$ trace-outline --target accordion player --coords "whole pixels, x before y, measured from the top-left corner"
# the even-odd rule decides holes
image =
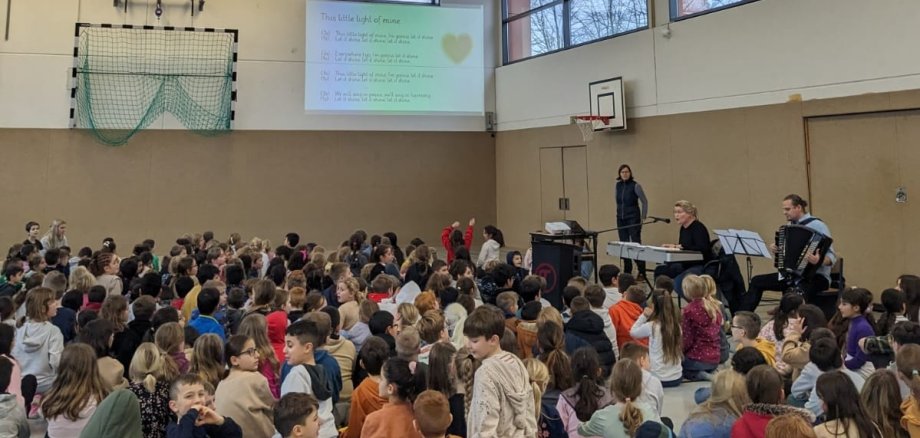
[[[790,290],[803,295],[806,302],[817,305],[827,314],[833,314],[835,307],[835,297],[826,298],[820,295],[830,287],[830,276],[831,266],[837,260],[829,227],[820,219],[809,214],[806,209],[808,205],[807,201],[795,194],[790,194],[783,199],[782,208],[787,223],[780,228],[776,236],[775,255],[774,264],[778,272],[751,277],[747,292],[735,297],[729,297],[729,303],[732,311],[745,310],[754,311],[759,304],[764,290],[786,292]]]
[[[819,266],[823,264],[825,255],[834,239],[812,228],[802,225],[782,225],[776,232],[775,241],[776,250],[774,264],[780,276],[785,279],[790,287],[796,288],[802,279],[812,277],[816,272]],[[812,254],[818,255],[818,259],[816,264],[809,263],[809,256]]]

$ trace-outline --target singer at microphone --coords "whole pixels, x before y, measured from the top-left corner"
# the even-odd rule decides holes
[[[648,201],[641,185],[633,178],[631,167],[627,164],[620,164],[618,171],[618,175],[615,187],[616,215],[616,223],[618,230],[619,240],[623,242],[630,242],[641,243],[641,231],[643,220],[647,217],[648,209]],[[645,279],[645,262],[637,260],[638,274],[637,279],[642,283]],[[623,272],[632,274],[632,259],[621,259]],[[640,200],[642,205],[640,210]]]
[[[680,297],[684,297],[681,285],[683,278],[689,274],[698,275],[702,273],[704,264],[712,259],[712,255],[709,232],[706,226],[697,219],[697,208],[690,202],[682,200],[676,202],[674,206],[674,219],[680,227],[678,244],[663,244],[664,247],[680,249],[686,251],[692,251],[701,253],[703,259],[698,261],[676,262],[659,265],[655,270],[655,276],[666,275],[674,280],[675,290]]]

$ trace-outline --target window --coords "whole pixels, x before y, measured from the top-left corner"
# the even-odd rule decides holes
[[[695,16],[718,10],[724,9],[743,4],[752,2],[757,0],[671,0],[670,16],[672,20],[678,20]]]
[[[436,6],[440,6],[440,0],[345,0],[348,1],[361,1],[375,3],[386,3],[409,4],[432,5]]]
[[[619,35],[648,27],[648,0],[503,0],[504,62],[508,63]]]

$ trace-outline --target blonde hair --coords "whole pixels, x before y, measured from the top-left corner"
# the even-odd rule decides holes
[[[263,250],[263,242],[261,238],[257,237],[253,237],[250,241],[249,244],[249,248],[253,250],[256,254],[256,256],[260,256],[260,255]]]
[[[66,225],[66,221],[55,219],[52,223],[50,227],[43,237],[48,239],[48,247],[44,249],[50,249],[59,248],[65,244],[64,238],[65,237],[61,235],[60,228],[62,225]]]
[[[198,338],[195,342],[192,355],[190,368],[189,372],[198,375],[204,380],[216,388],[225,372],[223,345],[220,339],[216,334],[208,333]]]
[[[637,430],[644,420],[642,412],[635,404],[642,392],[642,383],[643,379],[641,369],[637,363],[630,359],[623,359],[616,362],[612,371],[609,386],[610,391],[618,401],[624,403],[619,418],[629,436],[635,436]]]
[[[680,208],[688,214],[696,218],[698,215],[698,211],[695,205],[685,200],[680,200],[676,202],[673,207]]]
[[[370,275],[376,265],[376,263],[367,263],[361,268],[360,273],[360,277],[364,279],[367,282],[373,281],[371,280]]]
[[[711,395],[709,399],[698,406],[689,416],[692,417],[712,416],[715,409],[721,408],[739,418],[742,415],[743,407],[751,402],[747,392],[744,376],[734,370],[727,369],[717,372],[713,377],[711,387]]]
[[[348,291],[353,294],[353,299],[356,303],[360,304],[364,300],[364,296],[360,290],[360,284],[357,279],[353,277],[349,277],[341,280],[335,285],[343,284]],[[340,304],[344,304],[342,301]]]
[[[51,289],[43,287],[38,287],[31,290],[26,293],[26,316],[28,320],[38,322],[44,322],[50,319],[48,315],[49,307],[54,304],[55,298],[55,294]]]
[[[417,323],[416,328],[418,329],[420,338],[425,342],[429,344],[433,344],[438,342],[442,333],[446,330],[445,320],[441,312],[434,310],[429,310],[423,314]]]
[[[182,350],[182,346],[185,340],[184,335],[184,331],[181,325],[177,322],[168,322],[160,326],[155,332],[154,339],[156,346],[168,354],[172,354],[180,352]]]
[[[554,307],[546,307],[541,309],[538,315],[537,320],[537,325],[538,329],[544,325],[546,321],[551,321],[556,323],[561,327],[565,326],[560,312]]]
[[[149,342],[144,342],[137,349],[130,363],[129,370],[129,376],[132,382],[142,382],[145,389],[150,393],[155,393],[157,382],[171,382],[176,379],[179,375],[178,367],[172,357],[167,354],[153,343]]]
[[[410,326],[414,327],[420,318],[419,310],[413,303],[403,303],[398,306],[397,311],[401,319],[400,324],[400,331],[405,328]]]
[[[493,260],[491,260],[486,262],[483,266],[483,270],[486,272],[492,272],[497,266],[501,264],[501,261],[497,259]]]
[[[77,266],[70,274],[69,280],[70,288],[78,290],[84,294],[88,293],[89,289],[96,284],[96,279],[85,266]]]
[[[685,276],[681,284],[684,292],[689,299],[701,299],[705,310],[713,323],[717,323],[721,305],[714,297],[716,286],[714,281],[711,276],[707,275],[699,276],[691,274]]]
[[[529,382],[533,390],[535,410],[535,417],[538,423],[540,422],[541,406],[541,400],[544,393],[549,382],[550,377],[548,367],[542,362],[533,358],[528,358],[523,361],[529,376]]]
[[[566,286],[571,286],[576,287],[581,295],[583,295],[586,288],[588,284],[586,279],[580,276],[576,276],[569,279]]]

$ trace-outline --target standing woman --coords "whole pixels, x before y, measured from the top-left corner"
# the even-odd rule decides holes
[[[630,166],[626,164],[619,165],[617,181],[615,188],[616,212],[616,226],[620,228],[629,226],[633,227],[618,230],[620,241],[641,243],[641,226],[637,226],[646,218],[648,210],[648,200],[640,184],[634,180]],[[632,259],[622,259],[623,273],[632,273]],[[645,262],[637,260],[638,276],[645,279]],[[640,210],[640,200],[642,205]]]
[[[42,238],[41,243],[44,249],[46,250],[54,248],[60,248],[64,246],[69,246],[65,235],[67,227],[66,221],[55,219],[52,223],[50,228]]]

